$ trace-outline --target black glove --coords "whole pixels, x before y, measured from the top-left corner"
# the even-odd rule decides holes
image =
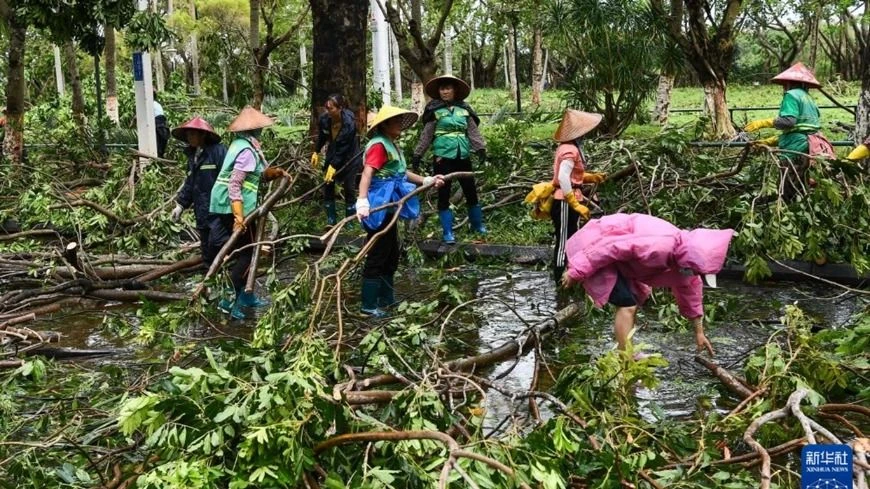
[[[487,156],[485,148],[481,148],[476,152],[478,159],[478,164],[483,165],[486,161]]]
[[[412,168],[415,172],[419,171],[422,160],[422,155],[418,155],[414,154],[412,158]]]

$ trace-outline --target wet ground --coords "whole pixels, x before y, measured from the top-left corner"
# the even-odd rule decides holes
[[[736,281],[720,281],[720,289],[705,291],[705,306],[715,313],[716,320],[707,326],[707,334],[716,350],[715,361],[724,366],[738,371],[748,355],[766,342],[776,327],[785,305],[796,303],[826,327],[841,327],[860,306],[857,298],[831,286],[819,287],[806,283],[783,283],[752,286]],[[450,349],[455,357],[472,355],[495,347],[522,331],[527,325],[541,320],[576,298],[559,294],[548,271],[517,267],[461,267],[455,272],[467,294],[482,300],[448,330]],[[662,384],[654,390],[639,389],[636,394],[642,399],[643,415],[650,416],[650,404],[655,403],[670,417],[692,416],[698,399],[708,400],[713,407],[727,412],[735,401],[723,395],[717,380],[692,360],[695,353],[694,338],[687,327],[675,331],[658,321],[657,311],[660,305],[648,304],[639,316],[634,344],[644,344],[644,352],[660,353],[670,364],[658,372]],[[35,329],[58,331],[63,335],[60,346],[69,348],[118,350],[116,355],[86,360],[92,362],[146,362],[154,360],[139,345],[127,343],[117,328],[137,329],[139,322],[135,308],[121,305],[98,311],[74,311],[56,314],[50,319],[35,324]],[[571,355],[575,363],[589,361],[613,348],[612,310],[572,320],[555,338],[544,342],[545,355],[551,360]],[[533,352],[526,356],[491,369],[486,375],[511,391],[527,391],[535,370],[535,356]],[[523,406],[518,415],[525,415],[526,403],[511,403],[497,393],[489,392],[486,404],[487,413],[483,428],[490,429],[510,414],[516,405]],[[253,322],[221,326],[222,331],[245,336]],[[398,298],[407,297],[401,291],[416,280],[411,276],[397,276]],[[189,334],[202,337],[217,336],[217,331],[203,325],[201,330]],[[421,279],[412,286],[418,291],[427,289],[426,281]],[[542,371],[543,386],[549,381]]]

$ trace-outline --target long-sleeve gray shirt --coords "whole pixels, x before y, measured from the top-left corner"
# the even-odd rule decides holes
[[[437,121],[433,120],[425,124],[424,128],[417,146],[414,151],[414,156],[422,156],[431,144],[434,139],[435,129]],[[484,140],[473,118],[467,117],[468,124],[466,132],[470,142],[472,153],[481,149],[485,149],[486,145]]]

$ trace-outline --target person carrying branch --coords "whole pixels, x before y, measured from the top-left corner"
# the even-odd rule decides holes
[[[413,172],[408,171],[404,155],[397,143],[402,132],[416,122],[418,116],[414,112],[390,106],[383,106],[369,123],[368,136],[358,198],[355,205],[357,216],[367,233],[367,244],[377,234],[383,232],[368,251],[362,274],[361,312],[372,317],[382,317],[386,315],[384,309],[395,304],[394,287],[394,276],[397,270],[400,256],[400,249],[397,225],[391,223],[397,207],[373,211],[376,207],[397,202],[415,190],[415,184],[443,186],[444,182],[441,175],[423,177]],[[410,220],[419,216],[420,209],[419,200],[414,196],[406,200],[399,211],[399,218]]]
[[[318,138],[312,158],[312,166],[317,170],[320,166],[320,153],[323,147],[328,144],[325,160],[324,185],[324,206],[327,216],[327,222],[329,226],[335,225],[337,221],[335,188],[337,179],[342,186],[345,203],[345,217],[355,215],[354,204],[355,188],[361,160],[355,115],[348,107],[344,98],[341,94],[331,94],[324,105],[326,112],[320,116]]]
[[[559,143],[554,156],[552,185],[554,199],[550,207],[550,215],[554,228],[555,244],[552,264],[554,280],[558,282],[562,277],[566,264],[566,242],[581,226],[581,220],[584,222],[590,218],[590,211],[587,205],[588,201],[582,192],[582,185],[587,184],[599,184],[606,178],[606,174],[586,172],[587,159],[583,149],[584,138],[591,131],[596,128],[603,118],[601,114],[590,113],[572,109],[567,109],[553,138]]]
[[[423,131],[413,156],[412,166],[415,171],[419,171],[423,155],[431,144],[434,163],[434,174],[446,174],[459,171],[472,172],[471,153],[476,153],[479,165],[486,161],[486,146],[478,128],[480,120],[472,108],[464,101],[470,93],[470,87],[461,79],[448,75],[443,75],[429,80],[425,86],[425,93],[432,99],[427,105],[422,115]],[[472,231],[482,235],[487,232],[483,222],[482,208],[479,203],[475,179],[471,177],[459,179],[459,183],[466,200],[469,222]],[[451,183],[447,182],[438,192],[438,212],[442,230],[442,241],[447,244],[456,243],[453,231],[453,212],[450,208]]]
[[[776,146],[783,151],[780,155],[780,160],[794,165],[798,176],[801,180],[811,161],[802,155],[835,158],[832,145],[821,132],[821,122],[819,108],[809,94],[810,88],[822,88],[810,69],[800,62],[772,78],[772,82],[782,85],[784,92],[778,116],[774,118],[760,119],[749,122],[744,128],[745,132],[753,132],[766,128],[774,128],[779,130],[781,134],[755,141],[756,143],[771,146]]]
[[[715,287],[715,276],[723,267],[729,245],[734,233],[731,229],[720,230],[706,229],[682,230],[662,219],[644,214],[624,214],[620,213],[591,220],[567,241],[568,268],[561,281],[565,289],[581,282],[597,308],[608,302],[616,307],[614,330],[618,348],[624,351],[634,326],[637,306],[643,304],[650,295],[653,287],[668,287],[675,298],[681,315],[690,320],[694,327],[695,339],[698,351],[706,349],[712,356],[713,349],[704,332],[703,317],[703,283]]]
[[[211,193],[227,152],[227,147],[220,143],[220,137],[209,123],[201,117],[195,117],[171,131],[172,136],[188,145],[183,151],[187,157],[187,175],[181,189],[176,198],[176,205],[171,214],[171,220],[175,222],[179,221],[184,210],[193,207],[204,265],[208,268],[213,258],[210,253],[209,240],[209,213]]]
[[[234,249],[245,247],[236,254],[237,258],[230,272],[234,296],[233,300],[226,298],[221,299],[218,306],[222,312],[230,314],[233,319],[246,319],[242,307],[260,307],[267,304],[254,294],[245,292],[247,274],[256,272],[250,268],[254,248],[250,245],[256,239],[255,222],[244,225],[245,217],[256,210],[260,179],[267,181],[282,177],[289,178],[287,171],[280,168],[270,167],[260,147],[259,137],[263,129],[274,124],[273,120],[254,108],[249,106],[244,108],[227,128],[235,136],[228,149],[219,174],[211,193],[210,204],[210,234],[209,238],[210,256],[214,259],[236,230],[243,233],[235,243]]]

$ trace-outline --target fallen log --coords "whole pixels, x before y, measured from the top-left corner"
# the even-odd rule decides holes
[[[478,371],[482,368],[492,365],[503,360],[523,355],[534,349],[537,344],[538,339],[550,333],[554,327],[578,315],[584,307],[578,303],[574,303],[556,312],[552,317],[536,324],[523,334],[489,351],[475,356],[452,360],[444,364],[446,369],[454,371]],[[399,391],[359,392],[367,388],[400,383],[402,381],[394,374],[382,374],[354,382],[336,385],[333,391],[350,404],[386,403],[390,401]]]
[[[0,369],[12,369],[20,367],[24,364],[24,360],[0,360]]]
[[[153,269],[136,277],[134,281],[142,283],[149,282],[176,272],[193,268],[197,268],[203,264],[202,256],[196,255],[162,267]]]
[[[726,369],[707,359],[696,354],[694,358],[696,363],[703,365],[715,375],[729,390],[737,395],[742,399],[750,398],[757,389],[751,389],[746,386],[747,384],[744,380],[740,379],[731,373]]]

